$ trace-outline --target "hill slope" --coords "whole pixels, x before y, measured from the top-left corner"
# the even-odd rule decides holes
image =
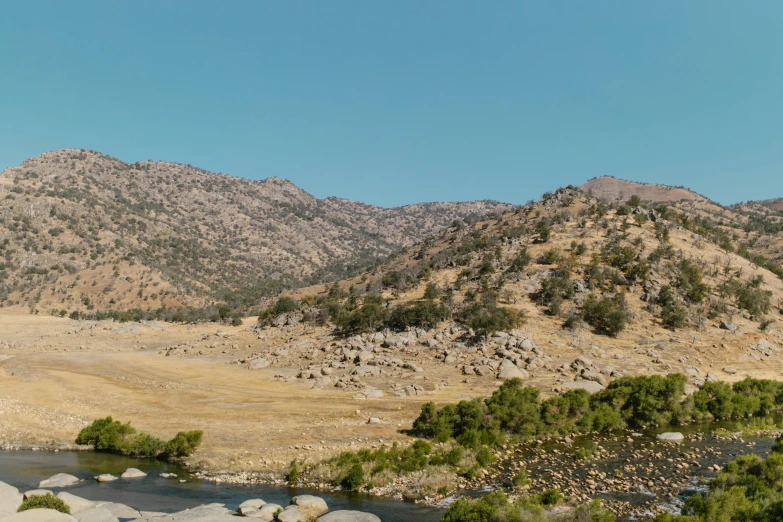
[[[701,195],[683,187],[674,187],[656,184],[634,182],[620,179],[609,176],[602,176],[589,180],[578,188],[584,192],[598,199],[614,203],[625,201],[633,195],[637,195],[644,201],[654,203],[672,203],[684,201],[691,201],[699,203],[709,203],[708,199]]]
[[[224,298],[227,293],[244,293],[250,301],[267,289],[345,277],[379,258],[421,239],[458,219],[469,219],[513,206],[496,202],[432,203],[385,209],[337,198],[317,199],[289,182],[276,178],[254,181],[209,172],[189,166],[159,162],[125,163],[99,153],[82,150],[64,150],[41,155],[0,173],[0,301],[5,304],[22,304],[41,310],[95,310],[195,306]]]

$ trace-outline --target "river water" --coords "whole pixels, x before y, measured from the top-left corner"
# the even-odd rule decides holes
[[[288,505],[292,496],[300,494],[313,494],[324,498],[331,510],[345,509],[371,512],[380,517],[383,522],[406,522],[411,521],[432,522],[439,521],[445,511],[431,507],[350,492],[328,492],[294,488],[256,485],[249,486],[220,484],[189,478],[187,471],[170,464],[154,460],[134,459],[108,454],[88,452],[0,451],[0,481],[8,483],[24,491],[37,488],[40,481],[58,473],[68,473],[87,480],[76,485],[60,489],[94,501],[109,501],[128,505],[138,510],[172,512],[214,502],[221,503],[232,509],[248,498],[261,498],[267,502]],[[149,476],[139,479],[118,480],[108,483],[99,483],[92,478],[98,474],[109,473],[118,476],[130,466],[146,472]],[[160,473],[177,473],[178,479],[160,477]]]

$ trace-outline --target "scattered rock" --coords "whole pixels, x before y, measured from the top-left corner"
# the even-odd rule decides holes
[[[720,324],[720,328],[723,329],[733,332],[736,331],[737,327],[735,323],[731,321],[722,321]]]

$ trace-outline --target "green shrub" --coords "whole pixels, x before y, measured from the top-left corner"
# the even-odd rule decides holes
[[[545,506],[554,506],[559,504],[563,502],[564,498],[560,491],[554,488],[546,490],[538,495],[538,499],[541,504]]]
[[[531,263],[532,257],[529,253],[525,246],[513,260],[509,269],[510,272],[519,272],[523,270]]]
[[[300,306],[300,303],[289,297],[281,297],[276,301],[274,305],[268,308],[259,314],[258,322],[263,323],[268,323],[273,319],[279,315],[292,312],[298,310]]]
[[[598,299],[591,295],[583,305],[582,316],[585,321],[596,329],[598,332],[613,336],[617,336],[625,327],[626,323],[626,318],[625,313],[621,310],[608,298],[602,298]]]
[[[679,270],[678,285],[685,295],[691,302],[698,303],[702,302],[709,292],[710,288],[702,280],[702,274],[700,268],[693,262],[687,259],[683,259],[679,265]]]
[[[181,457],[190,455],[201,442],[203,435],[202,431],[179,432],[172,440],[167,443],[156,437],[143,432],[139,433],[128,423],[124,424],[109,417],[98,419],[81,430],[76,439],[77,444],[93,444],[96,451],[106,452],[145,458],[158,456],[162,454],[172,457]]]
[[[741,309],[747,310],[750,315],[755,318],[759,318],[769,311],[771,304],[772,291],[741,285],[737,285],[735,292],[735,297],[737,302],[737,306]]]
[[[297,484],[299,480],[300,472],[298,464],[295,458],[291,462],[289,466],[289,470],[287,474],[286,479],[290,484]]]
[[[70,514],[70,508],[63,500],[50,493],[43,495],[34,495],[24,500],[18,509],[18,513],[32,509],[52,509],[66,514]]]
[[[519,312],[513,309],[474,302],[469,305],[459,316],[460,321],[467,323],[469,327],[473,329],[476,335],[481,336],[488,336],[497,331],[506,331],[516,327],[523,321],[523,315]]]
[[[661,318],[663,326],[669,329],[674,329],[683,327],[687,318],[687,310],[682,306],[676,303],[668,304],[661,309]]]
[[[335,324],[342,333],[347,334],[353,334],[374,331],[384,325],[388,316],[388,312],[385,307],[383,299],[379,296],[366,296],[361,306],[352,310],[349,310],[339,305],[333,304],[333,308],[330,313]]]
[[[340,484],[346,489],[354,491],[359,489],[364,483],[364,473],[362,465],[359,463],[354,463],[340,481]]]
[[[191,455],[201,443],[203,438],[203,431],[199,430],[193,430],[195,431],[182,432],[178,432],[174,438],[165,445],[165,451],[169,456],[178,457],[186,457]]]
[[[118,421],[114,421],[111,416],[101,419],[97,419],[90,425],[82,429],[78,435],[76,441],[77,444],[93,444],[97,451],[102,451],[123,453],[125,448],[125,440],[127,436],[135,434],[136,430],[129,423],[123,424]]]
[[[560,261],[561,257],[560,251],[556,249],[550,249],[545,252],[538,258],[537,262],[540,264],[550,265]]]
[[[430,300],[426,300],[420,302],[400,304],[394,307],[388,317],[386,323],[392,330],[401,331],[409,327],[424,328],[428,329],[436,327],[438,323],[446,319],[449,310],[443,305]]]

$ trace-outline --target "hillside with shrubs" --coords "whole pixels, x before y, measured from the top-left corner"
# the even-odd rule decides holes
[[[282,289],[343,278],[371,265],[378,259],[422,239],[457,220],[473,220],[488,213],[514,208],[497,202],[433,203],[386,209],[337,198],[318,199],[279,177],[255,181],[205,171],[188,165],[149,161],[129,164],[96,152],[84,150],[65,150],[46,153],[0,173],[0,306],[24,305],[32,311],[77,317],[133,310],[124,319],[146,318],[144,311],[159,311],[154,317],[172,319],[225,319],[228,312],[217,311],[222,303],[234,310],[247,308]],[[209,311],[182,313],[183,308],[198,309],[215,304]]]
[[[472,225],[459,223],[403,252],[390,261],[352,279],[321,288],[304,289],[292,295],[291,309],[301,307],[313,321],[333,324],[336,331],[346,335],[383,330],[430,329],[445,321],[460,323],[478,338],[519,327],[559,329],[564,337],[579,338],[581,332],[590,332],[616,343],[634,337],[686,337],[692,332],[720,337],[740,323],[761,332],[777,323],[783,301],[783,270],[777,263],[753,254],[745,244],[735,242],[736,229],[665,205],[645,204],[637,195],[620,204],[606,203],[572,187],[545,195],[544,200]]]

